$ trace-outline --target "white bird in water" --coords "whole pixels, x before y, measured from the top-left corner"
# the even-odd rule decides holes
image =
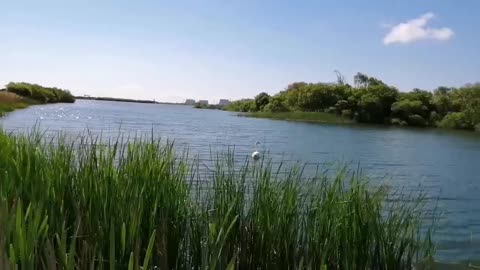
[[[257,150],[257,146],[261,143],[257,141],[255,144],[255,150],[252,154],[251,157],[252,155],[252,157],[255,161],[259,159],[260,159],[261,155],[259,151]]]

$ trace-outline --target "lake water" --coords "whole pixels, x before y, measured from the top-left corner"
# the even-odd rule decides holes
[[[191,152],[197,153],[204,158],[209,157],[211,151],[222,151],[234,145],[236,155],[245,158],[253,151],[255,142],[260,141],[259,150],[268,151],[271,158],[291,162],[299,161],[314,164],[321,164],[335,161],[350,162],[363,168],[366,173],[377,179],[387,177],[393,186],[424,190],[432,197],[438,199],[437,211],[442,214],[436,235],[438,243],[438,258],[447,261],[467,261],[480,259],[480,135],[475,133],[422,129],[407,129],[377,126],[351,125],[330,125],[303,123],[239,117],[236,114],[222,111],[194,109],[187,106],[146,104],[99,101],[80,101],[73,104],[59,104],[36,106],[14,112],[0,120],[0,124],[6,131],[26,131],[39,123],[42,129],[47,129],[51,132],[61,131],[73,135],[84,132],[86,128],[92,133],[105,137],[117,136],[121,133],[132,135],[146,133],[165,138],[175,139],[176,145],[188,145]]]

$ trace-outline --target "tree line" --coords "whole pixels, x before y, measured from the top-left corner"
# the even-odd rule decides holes
[[[59,103],[57,102],[71,103],[75,102],[75,97],[67,90],[61,89],[54,87],[44,87],[40,85],[22,82],[17,83],[11,82],[6,85],[6,91],[11,92],[35,102],[43,104],[46,103]]]
[[[459,88],[445,87],[439,87],[432,92],[418,89],[414,89],[409,92],[402,92],[378,79],[358,72],[354,77],[354,86],[347,84],[341,74],[337,72],[337,83],[315,83],[297,82],[290,84],[287,88],[272,96],[264,92],[260,93],[253,99],[237,100],[225,108],[230,111],[249,112],[283,112],[296,111],[333,113],[343,117],[349,118],[361,123],[375,123],[405,126],[434,127],[474,130],[480,130],[480,84],[469,84]]]

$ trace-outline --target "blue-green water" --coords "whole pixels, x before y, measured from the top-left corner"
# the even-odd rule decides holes
[[[0,126],[9,131],[23,131],[33,128],[38,122],[42,129],[47,129],[51,132],[62,131],[72,135],[83,133],[87,128],[92,133],[97,135],[101,134],[104,138],[117,137],[120,133],[133,136],[143,133],[152,134],[159,137],[175,139],[176,145],[188,145],[191,152],[199,154],[201,158],[208,158],[212,150],[221,151],[234,146],[236,155],[245,158],[253,151],[255,142],[259,140],[261,150],[269,152],[269,156],[275,160],[308,162],[314,165],[335,161],[350,162],[363,168],[365,172],[377,179],[388,180],[390,185],[404,187],[411,190],[423,190],[437,202],[437,214],[441,214],[436,237],[438,244],[438,259],[450,261],[480,260],[480,134],[465,132],[455,132],[430,129],[406,129],[378,126],[350,125],[325,125],[238,117],[233,113],[219,111],[194,109],[187,106],[163,105],[97,101],[78,101],[74,104],[57,104],[32,107],[14,112],[0,120]]]

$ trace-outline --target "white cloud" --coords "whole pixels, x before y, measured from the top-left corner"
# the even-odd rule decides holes
[[[383,42],[386,45],[397,43],[405,44],[421,40],[434,40],[445,41],[450,39],[453,37],[454,33],[452,29],[446,27],[440,28],[432,28],[427,26],[428,22],[435,16],[433,13],[429,12],[417,18],[413,19],[406,22],[401,23],[397,25],[390,27],[390,32],[384,37]]]

